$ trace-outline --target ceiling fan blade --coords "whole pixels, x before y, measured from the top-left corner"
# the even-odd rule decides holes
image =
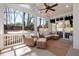
[[[38,9],[41,10],[46,10],[44,9]]]
[[[55,4],[51,6],[49,7],[51,8],[57,6],[59,4]]]
[[[44,4],[47,9],[48,6],[45,2]]]
[[[44,12],[47,13],[48,9]]]
[[[55,11],[55,9],[51,9],[49,10]]]

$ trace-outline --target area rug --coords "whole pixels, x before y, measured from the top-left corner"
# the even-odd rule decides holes
[[[69,40],[65,40],[62,39],[58,40],[48,40],[47,45],[48,50],[54,54],[58,56],[65,56],[68,52],[68,51],[72,44]]]

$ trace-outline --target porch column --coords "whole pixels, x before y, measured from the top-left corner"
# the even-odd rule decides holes
[[[37,33],[37,17],[35,17],[34,20],[34,31],[36,35]]]
[[[63,17],[63,39],[65,39],[65,29],[64,31],[65,25],[65,21]]]
[[[55,18],[55,32],[57,35],[57,22]]]
[[[22,21],[23,21],[22,28],[23,33],[21,34],[24,34],[24,30],[25,24],[25,12],[23,12],[23,16]]]
[[[49,18],[48,20],[48,32],[52,32],[52,22],[51,24]]]
[[[4,9],[1,3],[0,6],[0,50],[3,49],[4,45],[3,47],[3,40],[4,28],[4,20],[3,22],[4,18]]]

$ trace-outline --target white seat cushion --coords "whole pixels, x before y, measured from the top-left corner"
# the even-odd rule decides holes
[[[46,38],[40,38],[36,41],[41,42],[46,42]]]

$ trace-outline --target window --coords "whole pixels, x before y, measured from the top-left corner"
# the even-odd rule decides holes
[[[34,28],[34,16],[26,13],[25,16],[25,23],[24,30],[32,30],[33,32]]]
[[[8,31],[6,32],[11,31],[18,31],[16,30],[20,31],[25,30],[25,31],[29,30],[34,31],[34,24],[35,22],[34,21],[36,18],[34,15],[23,12],[16,10],[15,10],[11,8],[5,8],[4,15],[4,31]],[[37,17],[37,26],[39,27],[40,26],[44,29],[48,28],[48,23],[47,19],[43,18]]]
[[[23,13],[19,11],[9,8],[5,8],[4,15],[5,18],[4,25],[5,30],[9,31],[9,30],[13,31],[14,30],[22,30],[22,23],[23,25],[22,21]]]
[[[44,27],[48,27],[48,23],[47,19],[42,18],[38,17],[37,18],[37,26],[40,27],[38,26]]]
[[[39,17],[37,17],[37,27],[41,25],[41,18]]]
[[[52,32],[55,32],[56,31],[55,27],[56,29],[56,24],[54,23],[52,23]]]
[[[65,22],[65,29],[64,27],[65,32],[72,32],[73,30],[70,24],[70,22],[71,21],[67,20]]]
[[[63,21],[57,21],[57,31],[63,31],[63,30],[64,24],[63,26]]]
[[[15,20],[14,18],[15,22],[14,22],[16,26],[22,26],[23,24],[22,17],[23,19],[23,13],[18,11],[16,11],[15,14]]]
[[[23,20],[23,12],[21,12],[17,10],[15,10],[11,8],[5,8],[4,15],[4,33],[8,33],[10,31],[22,30],[23,23],[22,18]]]
[[[48,30],[48,23],[47,19],[43,18],[37,17],[37,29],[38,31],[44,33],[42,32],[47,32]]]

